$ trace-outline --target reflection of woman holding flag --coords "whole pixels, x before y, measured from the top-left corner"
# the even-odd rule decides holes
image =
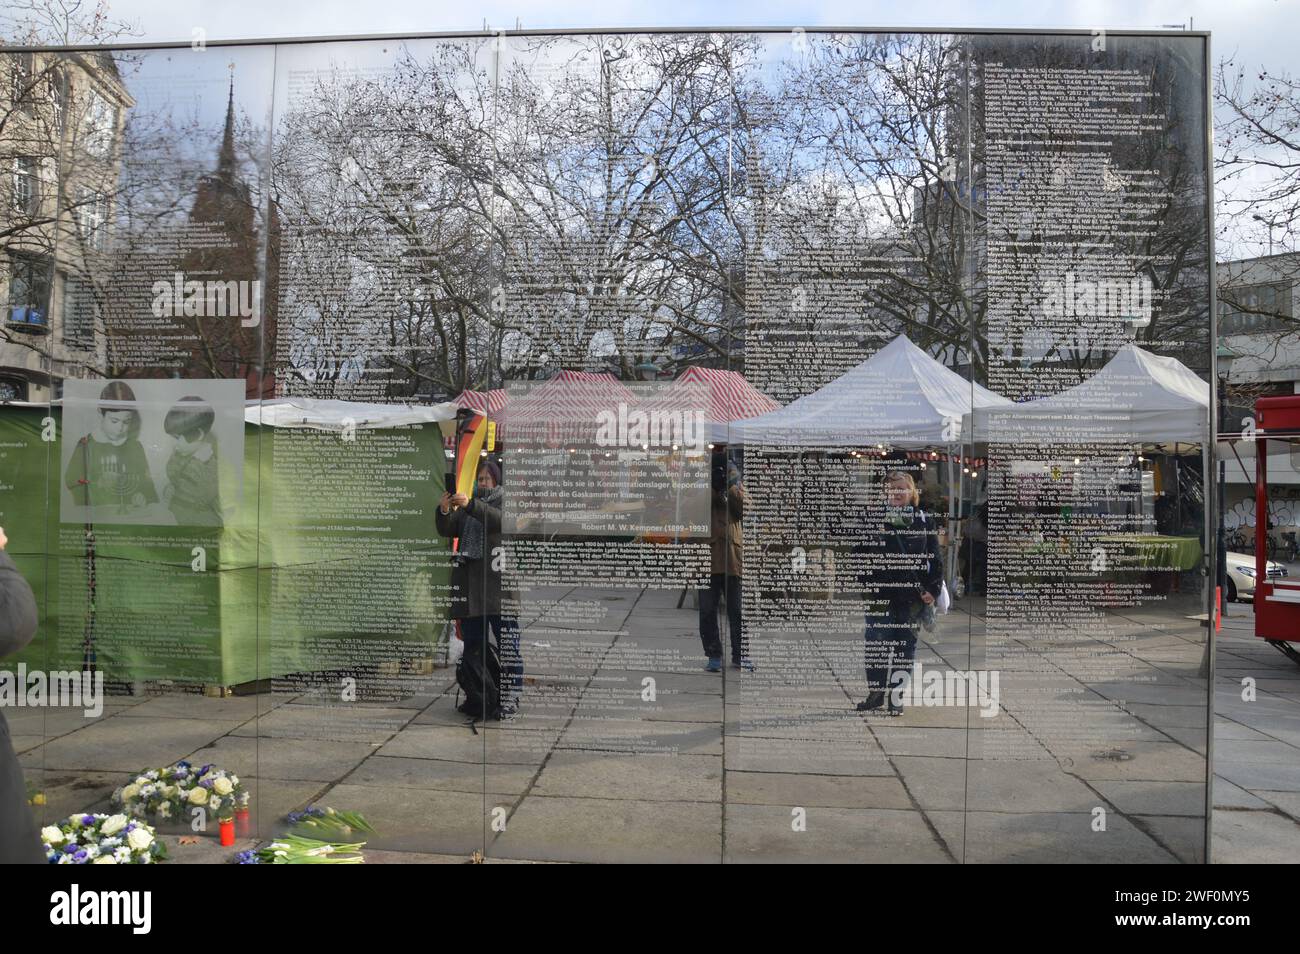
[[[439,534],[455,539],[452,578],[452,618],[459,620],[466,656],[483,655],[490,630],[495,635],[503,671],[510,675],[508,686],[502,686],[502,711],[508,713],[516,707],[522,686],[522,668],[517,621],[513,615],[503,615],[501,530],[502,526],[503,496],[499,466],[482,455],[483,433],[487,423],[481,415],[462,416],[457,435],[457,455],[454,467],[456,491],[443,493],[435,519]],[[486,713],[490,719],[499,713]]]
[[[452,496],[470,497],[477,481],[480,462],[486,456],[483,450],[488,426],[487,418],[467,408],[461,408],[457,414],[457,425],[455,437],[455,452],[451,472],[448,476],[449,487],[440,506],[440,513],[444,509],[446,501]],[[459,555],[461,549],[457,534],[453,539],[453,551]],[[462,561],[456,560],[453,565],[460,566]]]

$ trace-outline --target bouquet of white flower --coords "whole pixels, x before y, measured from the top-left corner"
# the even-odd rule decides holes
[[[241,864],[364,864],[362,852],[366,842],[345,843],[309,838],[292,834],[287,834],[271,842],[262,848],[248,850],[237,854],[236,862]]]
[[[329,807],[321,808],[309,805],[305,810],[288,813],[289,833],[309,838],[314,838],[335,842],[344,842],[357,833],[375,833],[374,829],[359,812],[339,811]]]
[[[288,831],[265,846],[240,852],[236,860],[241,864],[364,864],[362,850],[367,842],[351,840],[358,834],[376,832],[361,813],[310,806],[301,811],[290,812],[286,819],[289,825]]]
[[[157,839],[153,827],[123,814],[108,815],[86,813],[71,816],[59,825],[42,828],[41,837],[50,864],[151,864],[166,860],[166,847]]]
[[[193,809],[200,808],[219,820],[233,818],[236,812],[248,806],[250,796],[236,775],[209,764],[197,768],[183,760],[164,768],[140,772],[127,784],[113,793],[112,802],[125,813],[137,818],[149,818],[159,823],[168,822],[184,823]]]

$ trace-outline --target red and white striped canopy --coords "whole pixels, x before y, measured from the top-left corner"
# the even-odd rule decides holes
[[[533,385],[527,393],[511,401],[507,389],[496,389],[485,392],[466,390],[454,399],[455,404],[485,415],[497,422],[497,436],[504,440],[512,420],[529,427],[544,425],[552,437],[569,435],[575,426],[584,431],[593,425],[601,411],[617,411],[620,402],[631,407],[637,403],[636,396],[610,373],[561,370],[551,378]]]
[[[609,373],[562,370],[551,378],[531,388],[528,393],[518,400],[510,402],[503,416],[505,420],[573,422],[587,423],[594,422],[601,411],[612,410],[616,411],[620,403],[634,405],[637,400],[633,393]]]
[[[680,374],[663,396],[652,402],[651,407],[661,409],[684,409],[688,404],[698,406],[707,400],[707,414],[710,422],[719,424],[758,416],[780,408],[779,404],[749,384],[739,372],[692,366]]]
[[[457,406],[467,408],[493,418],[499,417],[506,407],[507,395],[505,389],[495,389],[488,391],[466,390],[452,400]]]
[[[453,400],[455,404],[486,415],[499,422],[500,433],[504,434],[505,424],[513,417],[519,420],[592,423],[601,410],[616,410],[621,402],[633,407],[639,403],[635,395],[610,373],[563,370],[551,378],[538,384],[512,406],[505,388],[486,391],[465,390]],[[780,408],[778,403],[749,384],[740,372],[692,366],[688,368],[657,398],[648,404],[651,409],[683,409],[706,402],[709,421],[719,424],[754,417]]]

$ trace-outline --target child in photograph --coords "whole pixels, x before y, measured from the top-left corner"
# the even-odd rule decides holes
[[[215,436],[212,432],[215,416],[212,408],[201,396],[182,397],[168,412],[164,421],[164,431],[176,441],[166,465],[168,484],[164,491],[165,499],[178,525],[220,526],[223,522],[220,500],[219,460]]]
[[[139,438],[141,422],[134,392],[124,381],[112,381],[102,390],[97,405],[99,420],[95,430],[78,441],[67,469],[65,483],[77,505],[94,509],[87,519],[108,519],[137,512],[159,500],[152,478],[147,457]]]

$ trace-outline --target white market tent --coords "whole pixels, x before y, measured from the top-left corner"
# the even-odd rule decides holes
[[[276,427],[306,427],[323,430],[339,431],[349,424],[360,429],[375,429],[422,423],[438,423],[445,436],[455,434],[457,405],[453,402],[425,405],[371,403],[295,397],[293,398],[251,399],[244,402],[244,419],[247,424]],[[55,399],[48,402],[3,402],[8,406],[28,408],[63,407],[64,399]]]
[[[1050,397],[1005,407],[975,408],[971,414],[974,441],[1000,443],[1038,443],[1205,444],[1209,437],[1210,385],[1175,358],[1158,356],[1129,343],[1089,379]]]
[[[1012,402],[960,376],[923,351],[901,334],[873,356],[816,391],[780,409],[756,417],[731,422],[713,429],[713,440],[733,444],[794,445],[812,447],[850,447],[881,443],[897,446],[920,447],[959,443],[963,418],[974,408],[1010,407]]]
[[[457,405],[451,402],[429,405],[385,404],[297,397],[246,402],[245,423],[275,427],[306,427],[323,430],[341,430],[348,425],[361,429],[374,429],[424,423],[438,423],[445,436],[454,434]]]

